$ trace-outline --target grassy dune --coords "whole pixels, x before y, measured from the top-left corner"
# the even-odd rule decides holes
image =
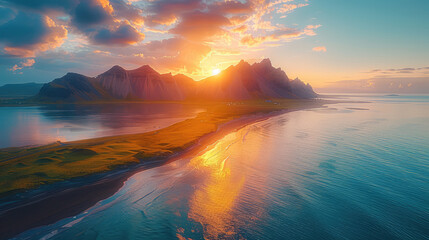
[[[170,156],[174,153],[181,151],[195,144],[198,139],[205,135],[215,131],[219,125],[242,116],[258,113],[270,112],[283,109],[298,109],[319,103],[313,100],[280,100],[273,102],[256,101],[246,102],[220,103],[208,103],[203,105],[208,109],[194,118],[185,120],[160,130],[145,133],[107,137],[63,143],[58,143],[32,148],[9,148],[0,150],[0,196],[23,190],[35,188],[41,185],[66,180],[71,178],[109,171],[120,166],[124,167],[146,161]]]

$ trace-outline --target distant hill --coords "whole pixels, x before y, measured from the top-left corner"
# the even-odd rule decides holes
[[[36,95],[39,91],[42,88],[43,84],[37,83],[25,83],[21,84],[7,84],[0,87],[0,98],[23,98]]]
[[[317,96],[309,84],[305,84],[298,79],[290,81],[286,74],[279,68],[274,68],[268,58],[258,63],[251,65],[243,60],[235,66],[231,66],[217,75],[199,81],[195,81],[183,75],[160,74],[147,65],[133,70],[126,70],[118,65],[95,77],[89,77],[74,73],[69,73],[43,86],[38,94],[34,99],[41,101],[59,101],[64,102],[115,100],[190,100],[194,99],[209,100],[238,100],[284,98],[312,98]]]

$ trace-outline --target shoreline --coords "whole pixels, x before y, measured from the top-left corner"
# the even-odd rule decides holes
[[[306,105],[276,110],[266,113],[256,113],[239,117],[218,125],[216,131],[204,135],[198,139],[195,143],[181,151],[168,156],[161,156],[155,159],[132,166],[126,166],[107,172],[85,176],[59,183],[54,183],[36,190],[30,190],[20,199],[9,197],[11,202],[0,205],[0,238],[5,239],[13,237],[27,230],[38,227],[51,224],[65,218],[74,216],[96,204],[98,202],[111,196],[119,190],[127,179],[136,173],[148,169],[167,164],[184,157],[197,154],[205,149],[209,145],[215,142],[230,132],[238,130],[248,125],[268,119],[272,117],[294,111],[322,107],[328,103],[337,103],[334,101],[328,101],[318,100]]]

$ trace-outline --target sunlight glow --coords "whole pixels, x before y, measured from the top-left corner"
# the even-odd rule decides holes
[[[219,69],[213,69],[212,71],[212,75],[216,75],[220,73],[222,71]]]

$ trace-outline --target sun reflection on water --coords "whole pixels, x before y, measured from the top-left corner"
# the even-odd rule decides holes
[[[246,181],[246,177],[250,175],[246,168],[239,168],[240,162],[233,162],[239,160],[230,154],[234,153],[246,151],[248,147],[243,143],[243,139],[247,135],[245,131],[237,131],[226,136],[220,141],[213,145],[211,149],[199,156],[194,158],[190,161],[190,165],[205,175],[203,186],[196,189],[189,201],[189,208],[188,217],[194,221],[201,223],[204,230],[204,237],[207,239],[222,238],[234,236],[238,234],[235,227],[237,221],[241,221],[234,211],[234,207],[238,200]],[[252,144],[251,148],[248,152],[259,153],[262,142],[256,145]],[[257,158],[249,157],[244,161],[253,161]]]

